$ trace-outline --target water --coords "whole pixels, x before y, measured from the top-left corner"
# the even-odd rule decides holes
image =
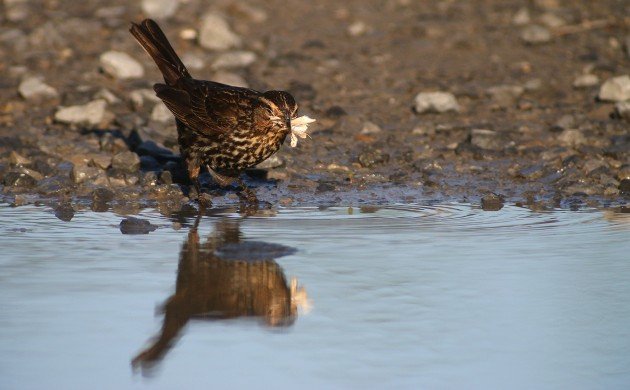
[[[69,223],[57,219],[51,209],[34,207],[0,208],[0,389],[94,389],[219,387],[332,388],[588,388],[626,389],[630,387],[630,214],[594,210],[537,212],[511,206],[490,213],[468,205],[452,204],[429,206],[397,206],[382,208],[280,209],[245,218],[230,210],[217,211],[195,223],[193,214],[167,218],[149,209],[139,216],[160,227],[147,235],[122,235],[118,227],[123,217],[112,213],[78,212]]]

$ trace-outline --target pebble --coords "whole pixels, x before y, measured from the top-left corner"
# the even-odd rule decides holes
[[[482,197],[481,202],[481,206],[482,210],[487,211],[497,211],[502,209],[504,205],[504,201],[502,196],[492,193],[493,194],[488,194]]]
[[[119,227],[122,234],[147,234],[157,229],[158,226],[151,224],[150,221],[138,218],[133,217],[129,217],[121,220]]]
[[[605,101],[620,102],[630,100],[630,76],[626,75],[616,77],[606,80],[601,87],[598,96],[600,100]]]
[[[256,166],[256,168],[265,169],[270,169],[277,168],[281,167],[285,165],[285,161],[280,157],[277,155],[272,155],[272,156],[262,162]]]
[[[129,97],[132,103],[136,108],[140,108],[144,105],[145,101],[148,101],[156,103],[161,102],[161,99],[158,98],[155,93],[153,89],[138,89],[130,92]]]
[[[175,13],[179,5],[179,0],[142,0],[141,4],[141,8],[144,14],[148,17],[158,19],[166,19],[172,17]]]
[[[472,129],[471,132],[471,144],[479,148],[486,150],[493,150],[497,151],[505,149],[510,146],[511,146],[515,143],[510,142],[505,139],[504,135],[496,131],[485,129]]]
[[[32,76],[26,78],[19,84],[18,89],[19,94],[26,100],[32,100],[50,98],[54,98],[58,96],[58,93],[56,89],[48,85],[43,82],[42,78],[36,76]]]
[[[250,65],[255,62],[257,58],[256,54],[250,51],[235,51],[231,52],[224,53],[218,56],[211,66],[213,70],[217,70],[221,69],[230,68],[246,67]]]
[[[100,187],[95,189],[92,193],[92,198],[93,202],[97,202],[104,203],[110,202],[114,199],[114,195],[115,195],[113,191],[107,188],[103,187]]]
[[[531,21],[531,19],[529,11],[527,8],[523,7],[524,8],[521,8],[516,12],[512,18],[512,23],[518,26],[528,25]]]
[[[102,99],[98,99],[83,105],[78,105],[60,108],[55,114],[54,117],[55,121],[68,124],[79,124],[98,125],[105,118],[107,102]]]
[[[572,84],[574,88],[587,88],[592,87],[599,84],[600,81],[598,76],[593,74],[584,74],[575,78],[575,79]]]
[[[204,68],[205,67],[205,63],[204,59],[200,56],[196,54],[191,52],[186,52],[188,53],[183,54],[181,58],[183,62],[188,69],[196,70],[200,70]]]
[[[120,100],[114,93],[105,88],[103,88],[97,92],[94,96],[95,99],[102,99],[106,100],[108,104],[116,104],[121,102],[121,98]]]
[[[31,164],[31,161],[27,158],[19,154],[15,151],[11,151],[9,155],[9,160],[10,164],[19,166]]]
[[[615,113],[618,117],[630,122],[630,102],[617,102],[615,105]]]
[[[158,102],[154,107],[151,113],[151,117],[150,117],[152,121],[161,122],[167,122],[172,121],[173,115],[171,112],[163,102]]]
[[[456,112],[460,111],[460,107],[455,97],[452,93],[444,92],[421,92],[415,96],[415,109],[417,113],[433,112],[442,113],[450,111],[454,111]]]
[[[383,152],[379,149],[367,149],[360,153],[358,157],[358,161],[361,166],[365,168],[369,168],[374,166],[383,164],[388,162],[390,158],[389,154]]]
[[[531,44],[540,44],[545,43],[550,41],[552,37],[550,31],[545,27],[537,25],[529,25],[523,29],[520,35],[521,39],[526,43]]]
[[[540,16],[540,22],[546,26],[550,28],[556,28],[562,26],[566,24],[565,20],[561,18],[555,14],[551,12],[547,12]]]
[[[231,29],[227,22],[222,16],[212,13],[204,15],[199,34],[199,44],[206,49],[215,50],[224,50],[236,47],[240,47],[242,44],[242,39],[235,33]]]
[[[130,151],[124,151],[115,155],[112,159],[112,168],[119,171],[124,172],[130,173],[137,172],[140,167],[140,160],[139,156],[135,153]]]
[[[361,130],[361,134],[376,134],[382,132],[382,130],[380,126],[372,122],[368,121],[366,121],[363,125],[362,129]]]
[[[75,164],[71,173],[71,178],[75,184],[80,184],[95,178],[102,172],[99,168],[79,164]]]
[[[65,203],[57,206],[54,210],[54,215],[59,219],[63,221],[67,222],[71,221],[75,214],[75,211],[71,205],[67,203]]]
[[[98,153],[100,154],[95,154],[91,156],[90,157],[90,164],[101,169],[106,169],[110,166],[112,161],[112,157],[110,155],[102,153]]]
[[[491,97],[494,103],[503,108],[506,108],[514,105],[518,99],[524,92],[524,87],[515,85],[500,85],[489,88],[487,92]]]
[[[348,28],[348,32],[350,36],[356,37],[360,36],[366,33],[368,29],[368,27],[365,23],[361,21],[359,21],[352,23]]]
[[[108,51],[100,55],[100,62],[101,66],[106,73],[116,78],[121,79],[138,78],[144,76],[144,70],[141,64],[136,60],[126,53],[117,51]]]
[[[230,72],[220,71],[216,73],[213,78],[213,81],[233,86],[240,87],[248,88],[249,86],[247,82],[244,78],[237,74]]]
[[[23,187],[33,187],[37,184],[37,180],[33,177],[23,172],[10,171],[4,175],[3,182],[4,186]]]
[[[564,145],[573,147],[581,145],[587,142],[586,138],[580,130],[574,129],[567,129],[558,135],[558,140]]]

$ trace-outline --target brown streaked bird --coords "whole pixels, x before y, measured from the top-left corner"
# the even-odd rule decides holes
[[[156,94],[175,116],[178,134],[178,141],[190,178],[195,184],[197,191],[201,194],[198,178],[201,167],[205,166],[219,185],[226,186],[238,180],[248,200],[256,201],[255,194],[245,186],[239,177],[241,172],[262,162],[278,150],[288,135],[292,133],[292,147],[297,140],[296,135],[304,139],[307,124],[314,121],[307,117],[297,118],[298,106],[289,92],[275,90],[264,92],[207,81],[193,79],[156,22],[146,19],[139,24],[132,23],[130,32],[155,62],[163,75],[165,83],[154,84]]]

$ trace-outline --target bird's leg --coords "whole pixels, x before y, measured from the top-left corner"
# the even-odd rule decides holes
[[[214,181],[222,187],[226,187],[230,185],[236,181],[237,179],[233,177],[225,175],[220,174],[213,170],[210,166],[206,165],[207,168]]]

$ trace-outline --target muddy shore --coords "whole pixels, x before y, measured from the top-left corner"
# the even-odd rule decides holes
[[[165,212],[177,210],[194,198],[180,164],[173,118],[153,95],[152,85],[161,80],[157,68],[128,33],[129,22],[155,17],[194,77],[248,86],[259,90],[282,89],[292,92],[300,105],[300,112],[318,119],[309,138],[292,148],[286,143],[278,154],[247,174],[247,182],[256,190],[260,200],[281,206],[370,204],[465,200],[491,210],[504,202],[519,203],[538,210],[559,207],[624,207],[630,200],[630,20],[630,3],[621,0],[445,1],[384,0],[318,1],[215,1],[144,1],[132,6],[123,1],[98,2],[4,0],[0,28],[0,203],[16,205],[43,203],[59,208],[110,210],[129,215],[144,207],[157,207]],[[205,174],[206,195],[216,206],[239,203],[233,190],[217,188]]]

